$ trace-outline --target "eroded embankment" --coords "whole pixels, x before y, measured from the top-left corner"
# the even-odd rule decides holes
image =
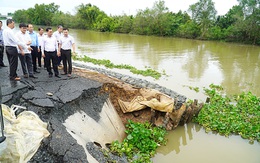
[[[55,78],[46,78],[45,72],[38,75],[39,79],[28,79],[17,82],[4,81],[3,83],[8,83],[2,87],[3,95],[3,103],[10,105],[15,104],[27,107],[28,109],[37,113],[44,122],[48,122],[48,129],[51,134],[48,138],[44,139],[39,149],[30,162],[106,162],[108,158],[104,157],[103,153],[99,151],[101,145],[103,148],[105,143],[109,143],[118,136],[118,139],[122,138],[122,132],[124,129],[120,123],[126,123],[127,118],[136,121],[149,121],[158,125],[163,125],[169,129],[176,127],[181,122],[183,123],[189,120],[192,115],[199,109],[198,104],[194,107],[182,107],[182,102],[175,98],[174,111],[171,115],[152,110],[148,108],[130,113],[123,113],[118,104],[118,99],[129,101],[138,94],[139,88],[134,87],[119,80],[99,73],[85,70],[74,69],[75,74],[72,78],[62,77],[61,79]],[[120,158],[110,154],[110,159],[122,162],[126,162],[125,158]],[[115,119],[116,112],[106,109],[115,107],[115,108],[122,121]],[[112,134],[117,133],[117,136]],[[112,102],[113,106],[109,103]]]

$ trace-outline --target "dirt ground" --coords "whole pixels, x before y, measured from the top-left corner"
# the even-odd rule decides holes
[[[96,72],[84,69],[75,68],[73,71],[77,75],[103,83],[102,89],[101,89],[100,93],[104,92],[108,93],[111,101],[118,113],[121,118],[123,123],[126,124],[128,120],[132,120],[135,122],[150,122],[157,126],[164,126],[167,130],[171,130],[175,129],[178,125],[182,125],[191,121],[193,116],[198,114],[204,103],[198,104],[196,100],[190,104],[181,103],[183,104],[177,104],[175,100],[174,104],[174,108],[172,112],[167,112],[167,113],[154,110],[147,108],[142,110],[136,111],[129,113],[123,113],[119,105],[118,99],[124,101],[129,102],[135,97],[140,95],[139,88],[133,86],[115,78]]]
[[[138,88],[136,88],[129,84],[122,82],[122,81],[112,77],[102,74],[98,72],[90,71],[90,70],[74,68],[73,71],[74,74],[103,83],[103,86],[100,93],[101,93],[105,92],[110,94],[109,95],[111,101],[118,113],[121,118],[123,123],[126,124],[128,120],[132,120],[136,122],[143,122],[150,121],[151,119],[151,109],[148,108],[130,113],[123,113],[118,103],[118,98],[119,98],[124,101],[129,101],[137,95],[139,95]]]

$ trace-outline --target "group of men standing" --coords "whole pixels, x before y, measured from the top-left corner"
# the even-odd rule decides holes
[[[5,67],[7,66],[3,62],[3,58],[4,48],[6,51],[7,57],[9,64],[9,76],[11,80],[19,81],[21,78],[17,75],[18,57],[20,60],[24,79],[25,78],[38,78],[33,74],[40,73],[37,67],[42,67],[42,56],[44,59],[44,66],[47,70],[49,77],[53,76],[52,68],[53,68],[54,74],[57,78],[60,78],[58,68],[62,59],[63,63],[63,71],[62,75],[68,75],[70,78],[72,71],[72,67],[71,56],[75,51],[75,45],[74,38],[68,34],[69,29],[58,26],[58,29],[54,34],[51,27],[46,28],[47,35],[44,35],[44,28],[38,28],[39,33],[38,34],[35,32],[32,24],[27,25],[23,23],[19,24],[20,31],[15,34],[12,29],[14,28],[14,21],[11,19],[6,19],[7,28],[3,30],[2,28],[2,21],[0,21],[0,66]]]

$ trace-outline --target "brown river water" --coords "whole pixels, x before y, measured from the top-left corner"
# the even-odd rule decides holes
[[[203,93],[203,88],[208,86],[212,83],[223,86],[227,94],[235,94],[244,91],[250,91],[259,96],[260,96],[260,46],[255,46],[230,43],[194,40],[175,38],[166,38],[150,36],[143,36],[108,33],[104,33],[82,30],[70,30],[70,33],[75,39],[78,54],[87,56],[98,59],[107,59],[116,64],[126,64],[131,65],[139,69],[151,68],[166,74],[158,80],[152,78],[132,74],[127,70],[119,70],[113,69],[113,71],[148,80],[154,82],[171,89],[185,96],[190,99],[198,99],[203,103],[206,97]],[[170,132],[167,136],[168,141],[167,146],[163,146],[158,149],[157,153],[153,159],[154,163],[170,163],[174,162],[179,163],[193,162],[206,163],[260,163],[260,143],[256,142],[252,144],[238,136],[225,137],[212,133],[205,133],[205,130],[197,124],[190,123],[190,124],[180,127]],[[199,94],[189,89],[189,86],[194,87],[199,87],[200,91]],[[87,65],[96,66],[88,62]],[[18,27],[14,30],[17,31]]]

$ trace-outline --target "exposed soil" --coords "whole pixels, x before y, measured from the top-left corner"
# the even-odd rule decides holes
[[[167,130],[171,130],[177,127],[179,124],[182,125],[191,121],[192,117],[197,114],[200,110],[204,104],[198,104],[196,100],[191,104],[187,105],[182,103],[178,103],[176,99],[175,100],[174,109],[172,113],[166,113],[153,110],[151,108],[147,108],[139,111],[135,111],[130,113],[123,113],[118,103],[118,99],[129,102],[135,97],[140,95],[139,90],[140,89],[115,78],[96,72],[91,71],[84,69],[74,69],[74,73],[80,76],[91,79],[91,80],[95,80],[103,84],[102,88],[100,92],[101,93],[105,92],[109,94],[109,98],[120,116],[123,123],[126,124],[128,120],[132,120],[136,122],[150,122],[158,126],[164,126]]]
[[[109,93],[109,97],[111,101],[118,113],[121,118],[123,123],[126,124],[128,120],[132,120],[136,122],[143,122],[150,121],[151,119],[151,109],[149,108],[143,109],[145,110],[136,111],[132,113],[123,113],[118,103],[118,98],[119,98],[124,101],[131,101],[132,98],[139,94],[138,88],[136,88],[129,84],[123,82],[117,79],[100,73],[87,70],[83,69],[73,69],[74,73],[80,76],[94,80],[99,81],[97,82],[103,83],[103,85],[100,93],[106,92]]]

